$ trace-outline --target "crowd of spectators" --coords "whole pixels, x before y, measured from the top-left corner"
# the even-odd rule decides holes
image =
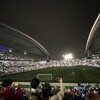
[[[65,60],[50,60],[49,62],[45,61],[39,61],[35,62],[31,61],[1,61],[0,64],[0,75],[10,74],[15,73],[28,71],[33,70],[41,69],[51,67],[67,67],[76,66],[74,67],[81,66],[87,66],[96,67],[100,67],[100,59],[90,59],[82,58],[84,59],[79,59]]]
[[[67,87],[63,86],[63,79],[61,78],[59,78],[60,85],[58,87],[57,85],[53,87],[48,83],[40,84],[40,83],[39,79],[35,78],[33,78],[30,83],[31,88],[29,89],[31,90],[26,90],[21,88],[20,84],[17,85],[19,86],[15,86],[14,82],[10,79],[7,79],[2,82],[2,88],[0,90],[0,100],[100,100],[100,89],[97,84],[94,88],[92,85],[88,84],[84,86],[85,85],[81,85],[81,83],[78,83],[77,86],[69,87]]]
[[[35,64],[36,68],[42,68],[55,67],[62,67],[66,66],[64,67],[78,66],[87,66],[96,67],[100,67],[100,59],[92,59],[82,58],[84,59],[79,59],[65,60],[52,60],[48,62],[44,61],[35,62],[37,63]]]
[[[2,61],[4,62],[0,63],[0,75],[11,74],[15,73],[28,71],[33,70],[34,70],[34,66],[32,62],[28,61]]]

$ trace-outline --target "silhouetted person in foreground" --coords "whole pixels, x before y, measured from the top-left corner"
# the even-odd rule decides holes
[[[86,94],[85,100],[100,100],[99,96],[96,94],[91,93],[87,95]]]
[[[55,95],[52,95],[51,91],[51,87],[50,84],[44,84],[44,86],[42,88],[42,100],[63,100],[64,94],[63,82],[62,84],[63,81],[61,77],[59,80],[60,84],[60,86],[61,90]]]
[[[1,91],[3,90],[5,93],[4,92],[5,98],[5,100],[21,100],[22,92],[22,91],[19,84],[18,83],[17,89],[15,89],[15,85],[11,79],[7,79],[2,82],[3,89]]]
[[[31,91],[26,91],[26,95],[29,99],[27,100],[41,100],[41,94],[38,90],[38,87],[40,83],[40,80],[36,78],[33,78],[30,83],[31,89]]]

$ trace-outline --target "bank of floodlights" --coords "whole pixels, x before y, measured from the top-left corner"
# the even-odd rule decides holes
[[[63,55],[63,56],[65,60],[69,60],[73,59],[73,55],[71,54],[67,54]]]

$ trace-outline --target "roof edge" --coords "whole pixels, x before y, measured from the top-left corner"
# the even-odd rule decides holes
[[[50,55],[46,49],[38,42],[34,39],[28,35],[12,27],[4,24],[2,23],[0,23],[1,25],[10,29],[23,35],[32,40],[37,47],[44,53],[48,56],[49,60],[50,59]]]
[[[97,23],[98,25],[98,20],[100,20],[100,12],[96,19],[93,25],[91,31],[90,29],[90,33],[88,37],[86,45],[85,52],[86,53],[89,48],[90,45],[94,35],[97,28],[96,27]]]

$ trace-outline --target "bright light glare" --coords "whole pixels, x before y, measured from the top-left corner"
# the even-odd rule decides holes
[[[24,52],[24,55],[28,54],[26,53],[28,52]]]
[[[73,55],[71,54],[67,54],[63,55],[63,56],[65,60],[69,60],[73,59]]]
[[[10,52],[12,52],[11,48],[9,51]]]

